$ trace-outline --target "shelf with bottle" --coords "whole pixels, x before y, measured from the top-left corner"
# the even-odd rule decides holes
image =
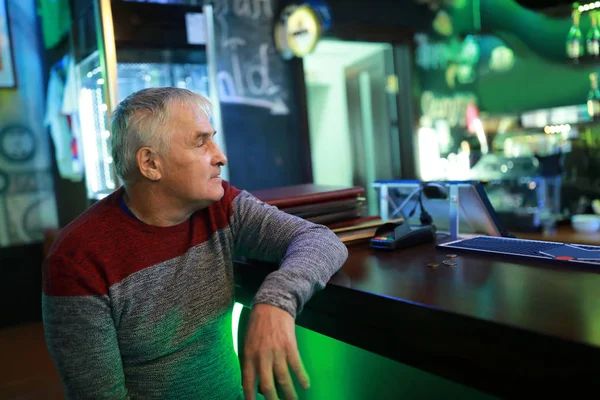
[[[594,73],[590,77],[590,89],[588,92],[587,101],[580,104],[565,106],[543,109],[530,110],[520,113],[519,118],[520,128],[527,130],[534,130],[543,131],[547,134],[560,133],[566,133],[569,135],[575,135],[583,129],[600,127],[600,115],[598,112],[600,109],[600,91],[598,88],[598,74]]]
[[[600,91],[598,85],[598,72],[594,72],[590,74],[590,89],[588,93],[587,100],[587,109],[588,113],[592,120],[597,122],[600,118]]]
[[[580,64],[600,63],[600,29],[599,24],[600,12],[596,6],[590,8],[588,4],[584,7],[574,2],[571,14],[572,20],[572,24],[567,34],[566,41],[566,55],[573,63]],[[580,23],[583,12],[589,19],[590,23],[590,27],[584,37]]]

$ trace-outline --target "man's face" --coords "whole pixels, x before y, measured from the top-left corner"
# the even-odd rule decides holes
[[[201,208],[221,199],[224,194],[220,172],[221,166],[226,164],[227,159],[213,139],[215,132],[207,116],[200,108],[174,101],[170,106],[170,119],[164,128],[164,134],[169,135],[171,139],[168,153],[161,158],[162,169],[160,182],[170,195],[175,197],[185,206]]]

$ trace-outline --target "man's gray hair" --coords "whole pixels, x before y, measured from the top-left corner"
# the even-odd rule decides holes
[[[180,101],[181,103],[198,107],[210,117],[212,110],[210,101],[205,97],[187,89],[170,87],[144,89],[130,95],[119,103],[112,115],[111,130],[112,135],[111,146],[113,160],[117,175],[126,183],[133,183],[139,179],[139,171],[136,158],[136,153],[141,147],[148,146],[156,150],[159,154],[163,155],[167,153],[170,145],[170,135],[163,130],[169,119],[169,105],[174,101]]]

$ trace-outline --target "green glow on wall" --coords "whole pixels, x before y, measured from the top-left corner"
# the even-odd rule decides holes
[[[567,34],[572,24],[568,5],[563,15],[549,16],[542,12],[525,8],[513,0],[466,0],[468,4],[463,7],[447,7],[453,26],[453,38],[445,38],[435,34],[433,27],[429,30],[430,41],[451,43],[453,39],[475,34],[478,39],[481,56],[475,72],[476,81],[470,90],[477,95],[479,109],[490,114],[517,113],[530,110],[579,104],[585,103],[589,87],[589,74],[599,70],[600,64],[575,65],[566,57],[565,44]],[[589,13],[584,13],[581,19],[581,29],[584,35],[588,32],[590,25]],[[462,88],[446,88],[443,82],[427,82],[430,87],[458,90]],[[481,16],[481,31],[476,30],[475,8]],[[500,61],[506,65],[497,69]],[[473,7],[478,3],[479,7]]]
[[[481,22],[481,31],[494,34],[504,40],[504,34],[508,33],[518,38],[531,51],[548,61],[567,63],[565,48],[565,40],[572,23],[569,8],[563,16],[550,16],[538,11],[525,8],[513,0],[465,0],[469,3],[463,8],[454,7],[448,8],[455,35],[475,34],[479,33],[476,27],[478,18],[474,12],[479,11]],[[580,25],[584,36],[590,26],[590,18],[582,16]],[[435,32],[432,26],[431,33]]]
[[[299,400],[361,400],[368,399],[387,400],[410,399],[438,399],[487,400],[495,399],[495,397],[466,386],[348,344],[297,325],[296,330],[296,337],[300,355],[311,382],[311,388],[306,391],[302,389],[293,373],[292,377]],[[239,335],[246,333],[250,309],[239,307],[243,314],[239,326]]]
[[[584,104],[589,88],[589,73],[599,68],[595,65],[575,66],[568,64],[549,61],[533,51],[525,47],[521,39],[509,33],[502,33],[502,40],[491,37],[483,37],[481,41],[481,48],[486,57],[480,64],[478,74],[477,93],[480,109],[490,113],[505,113],[518,112],[535,109],[580,104]],[[514,60],[510,69],[506,71],[493,70],[488,66],[494,49],[505,45],[513,51]],[[564,45],[558,42],[556,45],[562,49]]]
[[[447,398],[468,400],[475,399],[493,399],[494,397],[449,380],[378,355],[304,328],[297,326],[296,331],[298,345],[303,362],[311,380],[311,388],[307,391],[302,390],[296,381],[296,389],[300,400],[357,400],[370,399],[385,400],[408,399],[428,399]]]

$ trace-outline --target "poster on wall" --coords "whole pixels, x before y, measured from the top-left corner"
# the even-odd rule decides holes
[[[0,88],[12,88],[16,86],[16,80],[14,72],[13,57],[11,49],[11,41],[9,24],[8,19],[7,0],[0,0]]]
[[[27,81],[22,80],[13,90],[0,89],[0,254],[4,248],[43,242],[46,229],[57,229],[59,225],[53,176],[53,168],[50,147],[50,139],[44,126],[44,85],[43,60],[39,52],[41,39],[31,27],[35,26],[38,17],[35,1],[7,0],[0,0],[0,55],[2,55],[2,69],[0,69],[0,86],[9,86],[14,83],[12,71],[17,78],[27,76]],[[11,17],[10,40],[7,36],[7,10]],[[7,79],[7,64],[12,70]],[[7,53],[7,49],[13,50],[12,54]]]

